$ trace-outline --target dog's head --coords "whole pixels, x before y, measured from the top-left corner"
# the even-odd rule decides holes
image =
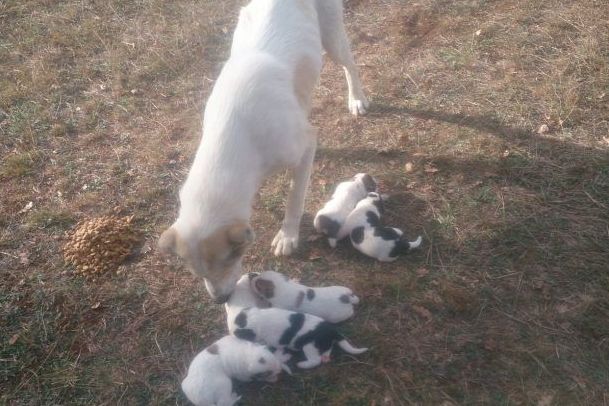
[[[175,224],[162,233],[158,243],[161,251],[165,253],[174,253],[184,260],[187,267],[194,275],[203,279],[209,293],[217,303],[224,303],[232,292],[239,277],[242,272],[241,261],[244,252],[254,239],[254,234],[247,221],[236,221],[231,224],[225,225],[218,228],[210,234],[203,236],[195,231],[190,232],[184,231]]]
[[[377,190],[377,183],[375,179],[370,175],[366,173],[359,173],[354,176],[354,180],[362,183],[367,193],[368,192],[376,192]]]
[[[380,194],[376,192],[371,192],[369,193],[368,193],[365,199],[364,199],[360,202],[362,206],[374,205],[377,209],[380,214],[384,214],[384,197]]]
[[[281,292],[286,293],[286,284],[294,283],[287,275],[274,271],[265,271],[252,278],[251,279],[250,283],[253,290],[261,297],[268,300],[274,299],[276,295]]]
[[[252,349],[245,354],[248,372],[251,380],[272,382],[276,382],[282,370],[282,364],[272,352],[265,347],[255,344]]]

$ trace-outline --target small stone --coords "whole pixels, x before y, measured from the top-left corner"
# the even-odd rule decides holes
[[[544,124],[540,126],[537,132],[539,134],[545,134],[549,132],[550,130],[548,125],[546,124]]]

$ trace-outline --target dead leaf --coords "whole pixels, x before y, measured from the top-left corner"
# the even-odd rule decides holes
[[[307,242],[314,242],[322,238],[323,236],[320,234],[314,234],[307,237]]]
[[[416,273],[418,277],[422,277],[428,275],[430,271],[428,269],[424,268],[420,268],[418,269],[417,269]]]
[[[424,307],[417,305],[413,305],[412,307],[418,315],[428,320],[429,321],[433,319],[432,315],[430,311]]]
[[[482,30],[480,29],[476,31],[475,34],[476,36],[480,36],[482,32]]]
[[[545,394],[541,396],[537,403],[537,406],[551,406],[554,396],[553,394]]]
[[[30,263],[28,256],[29,255],[25,252],[20,252],[19,255],[20,263],[25,266],[28,266]]]
[[[14,345],[16,343],[20,336],[20,333],[16,333],[8,341],[10,345]]]
[[[407,173],[409,173],[413,171],[413,164],[412,162],[408,162],[406,163],[404,168]]]
[[[34,202],[30,201],[17,213],[19,214],[23,214],[27,212],[32,209],[33,205],[33,203]]]
[[[425,165],[424,171],[431,174],[435,173],[439,171],[440,170],[431,164],[429,163]]]
[[[91,309],[97,309],[101,306],[101,302],[97,302],[91,306]]]

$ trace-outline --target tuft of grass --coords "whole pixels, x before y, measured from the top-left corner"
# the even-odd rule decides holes
[[[36,162],[35,161],[30,153],[22,153],[8,156],[4,161],[1,170],[0,174],[6,177],[23,177],[28,176],[34,174],[36,166]]]
[[[32,228],[60,230],[66,230],[75,223],[75,219],[72,213],[65,210],[41,209],[32,213],[28,218],[28,226]]]

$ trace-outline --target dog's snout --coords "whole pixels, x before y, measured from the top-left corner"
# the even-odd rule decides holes
[[[226,294],[224,295],[215,296],[214,301],[216,304],[223,304],[227,302],[230,296],[230,294]]]

